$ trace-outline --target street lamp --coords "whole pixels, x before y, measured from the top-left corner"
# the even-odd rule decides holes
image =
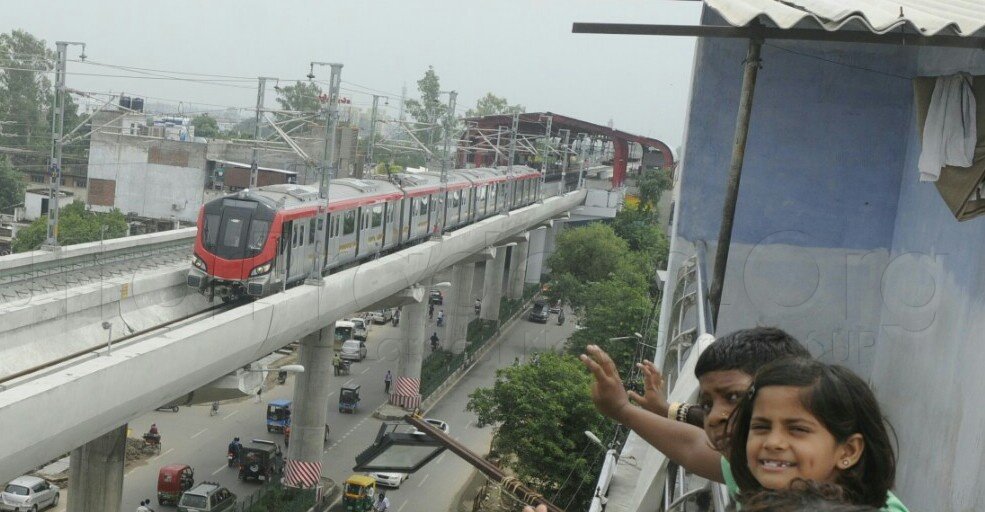
[[[264,367],[255,369],[251,368],[244,367],[242,371],[251,372],[267,372],[274,371],[299,374],[304,373],[305,369],[303,365],[297,364],[292,364],[279,367]]]
[[[112,333],[112,324],[107,321],[103,321],[102,326],[105,331],[106,329],[108,333],[107,342],[107,356],[111,355]]]
[[[630,336],[626,336],[611,338],[607,340],[611,342],[629,339],[634,339],[641,340],[643,339],[643,335],[637,332],[635,332]]]
[[[374,472],[378,471],[414,473],[447,449],[466,461],[521,502],[530,505],[544,504],[550,512],[563,512],[563,510],[547,500],[515,478],[504,474],[502,470],[472,451],[420,417],[409,415],[404,417],[405,421],[417,429],[416,433],[396,432],[397,424],[382,425],[374,443],[356,457],[353,470],[359,472]]]

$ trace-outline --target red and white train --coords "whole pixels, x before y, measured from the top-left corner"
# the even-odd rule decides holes
[[[336,179],[331,181],[328,201],[319,199],[317,188],[290,184],[275,185],[246,190],[205,203],[200,212],[192,266],[186,282],[211,298],[217,295],[225,301],[245,296],[260,297],[301,282],[314,273],[325,274],[426,239],[440,230],[443,223],[447,231],[510,210],[537,202],[541,192],[541,175],[530,167],[515,167],[509,175],[505,167],[449,170],[446,187],[441,182],[440,173],[399,173],[388,179]],[[316,251],[324,251],[323,268],[317,268]]]

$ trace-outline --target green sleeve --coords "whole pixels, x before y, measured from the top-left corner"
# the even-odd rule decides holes
[[[723,478],[730,495],[733,499],[738,496],[740,490],[738,485],[735,480],[731,470],[730,464],[727,458],[721,457],[720,461]]]
[[[908,512],[908,510],[896,496],[891,492],[887,492],[887,498],[886,505],[880,509],[883,512]]]

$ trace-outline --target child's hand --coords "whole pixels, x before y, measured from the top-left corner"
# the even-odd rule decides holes
[[[625,408],[630,405],[626,391],[613,361],[607,353],[595,345],[587,345],[586,354],[582,354],[580,358],[583,363],[594,374],[595,380],[592,386],[592,400],[599,412],[621,423],[621,416]]]
[[[537,506],[536,510],[533,508],[529,506],[525,506],[523,512],[547,512],[548,509],[547,509],[546,505],[542,504]]]
[[[657,415],[666,417],[669,407],[667,400],[665,399],[664,380],[661,373],[651,361],[646,360],[636,365],[642,372],[644,379],[644,393],[642,396],[632,391],[627,392],[629,397],[645,409]]]

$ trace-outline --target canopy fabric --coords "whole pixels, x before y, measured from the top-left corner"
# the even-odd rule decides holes
[[[861,27],[874,33],[881,34],[903,27],[925,36],[946,35],[970,36],[980,32],[985,26],[985,1],[981,0],[750,0],[704,0],[707,5],[716,11],[732,26],[744,26],[763,15],[782,29],[789,29],[803,21],[812,22],[829,31],[839,30],[847,25]]]

